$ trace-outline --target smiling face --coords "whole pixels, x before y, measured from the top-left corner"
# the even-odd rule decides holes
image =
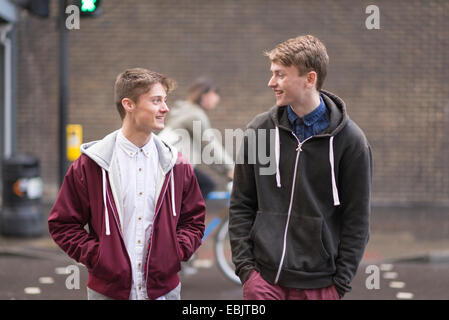
[[[291,105],[302,105],[308,88],[310,88],[310,84],[307,80],[308,75],[301,76],[297,68],[292,65],[287,67],[279,63],[271,62],[271,68],[272,76],[267,84],[274,91],[276,100],[276,105],[280,106]]]
[[[126,115],[125,120],[131,124],[135,131],[149,134],[156,130],[163,130],[165,117],[169,109],[166,103],[167,99],[167,95],[166,90],[161,83],[155,83],[148,92],[141,94],[138,98],[136,103],[126,97],[122,102],[126,110]]]

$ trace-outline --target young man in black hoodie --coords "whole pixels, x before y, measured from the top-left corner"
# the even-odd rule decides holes
[[[324,45],[315,37],[309,35],[287,40],[265,54],[270,58],[272,77],[267,85],[275,92],[276,105],[266,112],[258,115],[248,124],[244,141],[235,169],[233,189],[231,197],[229,233],[236,272],[242,282],[244,299],[338,299],[351,289],[350,284],[361,260],[369,237],[370,194],[373,164],[370,146],[363,132],[347,115],[345,104],[339,97],[322,89],[329,59]],[[267,172],[267,166],[252,155],[266,150],[275,150],[270,156],[270,168],[274,161],[275,172]],[[274,135],[274,139],[263,139]]]

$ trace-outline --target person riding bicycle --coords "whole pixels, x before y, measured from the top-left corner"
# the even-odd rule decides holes
[[[214,160],[211,167],[220,174],[232,180],[234,163],[232,158],[226,151],[222,144],[214,133],[207,112],[215,109],[220,100],[219,88],[212,80],[202,77],[195,80],[188,90],[187,96],[185,100],[179,100],[175,102],[167,119],[165,129],[159,133],[159,137],[163,140],[168,142],[182,152],[192,165],[199,184],[202,195],[206,199],[208,194],[215,189],[215,182],[205,173],[195,166],[203,160],[202,153],[207,145],[213,153]]]

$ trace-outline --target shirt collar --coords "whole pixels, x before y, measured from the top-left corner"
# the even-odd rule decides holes
[[[306,126],[310,126],[312,125],[325,114],[326,111],[326,107],[324,102],[321,96],[320,97],[320,103],[318,107],[316,108],[310,113],[306,115],[302,118],[302,120]],[[287,108],[288,118],[290,122],[294,125],[299,118],[297,114],[294,112],[290,105]]]
[[[154,144],[153,137],[153,133],[151,136],[150,140],[141,148],[139,148],[130,141],[123,135],[122,130],[120,130],[117,136],[117,142],[118,146],[131,158],[134,157],[140,150],[146,157],[150,157],[154,149],[152,147]]]

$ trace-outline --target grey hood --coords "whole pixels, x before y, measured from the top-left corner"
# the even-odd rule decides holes
[[[105,212],[105,217],[106,235],[110,235],[108,212],[106,202],[107,194],[107,176],[106,172],[108,172],[109,182],[118,213],[121,226],[123,222],[123,210],[122,202],[118,200],[122,198],[121,191],[119,187],[120,183],[119,174],[117,168],[116,159],[114,155],[117,136],[120,129],[109,134],[101,140],[89,142],[81,145],[80,149],[82,153],[86,155],[102,168],[103,198]],[[164,142],[155,134],[153,134],[154,141],[158,152],[159,164],[159,170],[157,176],[157,197],[159,196],[166,174],[170,172],[172,205],[173,216],[176,216],[176,212],[174,194],[174,185],[173,168],[176,164],[178,152],[176,148]]]
[[[109,171],[112,163],[117,135],[120,129],[107,135],[103,139],[82,144],[80,149],[82,153],[86,155],[98,164],[102,168],[107,171]],[[153,134],[154,142],[158,151],[159,163],[165,175],[172,169],[176,162],[178,152],[176,148],[163,141],[155,134]]]
[[[334,136],[340,132],[344,127],[348,121],[348,117],[345,104],[343,100],[329,91],[320,90],[320,95],[323,99],[324,102],[330,113],[330,124],[328,128],[317,136]],[[286,110],[286,108],[284,107],[273,106],[269,111],[270,118],[272,119],[276,127],[290,131],[291,130]]]

